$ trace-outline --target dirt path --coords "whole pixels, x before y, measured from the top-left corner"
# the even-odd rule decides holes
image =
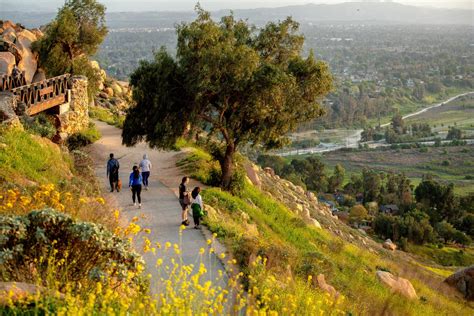
[[[95,172],[99,180],[106,199],[111,203],[115,203],[121,211],[122,216],[129,222],[135,215],[141,219],[137,223],[143,228],[151,229],[151,234],[145,236],[153,242],[157,241],[163,244],[169,242],[181,245],[183,263],[187,265],[193,263],[198,267],[200,248],[207,248],[207,238],[201,230],[192,229],[192,223],[182,234],[181,239],[179,233],[181,210],[177,198],[177,188],[183,175],[180,169],[175,164],[182,152],[169,152],[153,150],[143,143],[131,148],[126,147],[121,144],[121,130],[102,122],[95,122],[102,135],[101,139],[88,148],[94,161]],[[131,193],[128,187],[128,178],[134,164],[138,164],[146,152],[153,165],[149,181],[150,185],[148,191],[142,191],[142,209],[132,205]],[[109,154],[113,152],[120,162],[120,177],[124,187],[120,193],[111,193],[106,175],[106,164]],[[141,253],[146,261],[147,271],[152,275],[151,286],[154,293],[160,284],[157,269],[155,268],[156,258],[151,252]],[[206,264],[210,278],[218,275],[218,270],[224,271],[223,265],[215,255],[207,259]],[[143,244],[142,237],[146,235],[139,235],[135,238],[137,250],[141,252]],[[191,181],[191,187],[196,184]],[[171,258],[165,258],[165,263]]]

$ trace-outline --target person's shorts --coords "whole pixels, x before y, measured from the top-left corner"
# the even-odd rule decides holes
[[[184,203],[184,199],[179,199],[179,202],[182,208],[182,210],[186,210],[187,209],[189,205],[188,205]]]

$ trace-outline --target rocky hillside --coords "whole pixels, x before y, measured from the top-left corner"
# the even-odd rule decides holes
[[[10,74],[15,66],[16,65],[25,75],[26,83],[37,82],[46,79],[45,72],[40,68],[38,68],[38,56],[31,51],[31,44],[43,36],[43,32],[39,29],[35,28],[30,30],[25,28],[20,24],[16,24],[11,21],[0,21],[0,74]]]
[[[44,35],[41,29],[36,28],[32,29],[28,29],[20,24],[16,24],[11,21],[0,21],[0,74],[11,74],[15,66],[25,74],[26,83],[28,84],[44,80],[48,77],[44,69],[39,67],[38,56],[30,49],[33,42],[39,39]],[[122,111],[127,108],[130,101],[131,93],[127,82],[118,81],[113,78],[107,76],[106,72],[102,69],[97,61],[90,61],[91,65],[95,68],[100,76],[100,80],[98,84],[99,91],[95,99],[95,105],[110,109],[115,108],[120,111]]]

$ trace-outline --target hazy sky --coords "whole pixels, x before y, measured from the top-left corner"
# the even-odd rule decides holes
[[[182,11],[191,11],[198,0],[98,0],[106,5],[109,11],[139,11],[160,10],[173,11],[177,10]],[[325,3],[330,4],[344,2],[349,2],[342,0],[199,0],[203,7],[208,10],[249,8],[282,6],[291,5],[313,3]],[[6,8],[15,10],[15,6],[22,10],[26,7],[33,9],[39,9],[43,11],[49,10],[53,10],[63,4],[65,0],[0,0],[0,9]],[[425,6],[445,8],[455,8],[474,9],[474,0],[397,0],[401,3],[419,6]],[[369,1],[386,1],[384,0],[366,0]]]

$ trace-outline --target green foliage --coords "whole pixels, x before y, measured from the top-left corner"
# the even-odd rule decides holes
[[[228,189],[231,181],[234,155],[242,144],[262,145],[266,148],[278,147],[286,142],[286,134],[296,128],[299,123],[318,117],[322,112],[319,102],[331,89],[332,81],[327,64],[315,60],[313,53],[306,58],[301,57],[303,38],[297,33],[299,25],[289,18],[279,23],[269,23],[258,32],[245,21],[235,19],[233,15],[223,17],[220,22],[213,21],[209,13],[197,7],[198,18],[193,22],[180,24],[177,29],[178,40],[176,61],[163,50],[157,53],[153,62],[143,62],[131,77],[131,83],[134,88],[133,97],[137,105],[129,110],[124,126],[123,139],[124,144],[133,145],[144,139],[153,147],[170,148],[190,125],[207,129],[212,134],[217,134],[222,142],[223,154],[219,161],[222,173],[222,186]]]
[[[73,134],[68,137],[66,144],[69,150],[75,150],[93,143],[101,138],[101,134],[100,132],[93,123],[89,123],[88,128],[82,131]]]
[[[274,155],[259,155],[257,159],[257,163],[263,168],[268,167],[272,168],[276,174],[282,176],[284,168],[287,163],[284,158]]]
[[[72,163],[65,153],[61,152],[58,147],[49,141],[32,135],[25,131],[8,129],[6,130],[0,130],[0,142],[6,145],[0,148],[0,181],[5,181],[13,183],[18,183],[25,179],[41,183],[56,183],[61,179],[63,179],[69,175]]]
[[[128,272],[136,272],[139,265],[143,264],[141,257],[132,250],[132,246],[128,240],[123,240],[99,225],[91,223],[77,221],[66,215],[47,208],[46,210],[34,211],[25,216],[0,216],[0,226],[1,234],[0,245],[2,249],[0,253],[1,277],[2,281],[13,281],[34,283],[38,279],[42,280],[44,286],[60,283],[64,285],[69,281],[74,280],[77,286],[93,286],[102,278],[108,279],[113,278],[120,280],[126,280]],[[58,262],[63,260],[64,264],[56,266],[55,276],[50,275],[48,270],[53,261]],[[36,272],[31,273],[32,269]]]
[[[123,126],[125,118],[121,115],[115,110],[111,109],[107,109],[100,107],[89,107],[89,114],[90,118],[96,119],[104,122],[110,125],[111,125],[115,126],[119,128],[123,128]]]
[[[21,119],[22,124],[27,131],[33,134],[51,139],[56,133],[56,129],[53,123],[48,118],[46,114],[41,113],[33,117],[26,116],[22,116]]]
[[[107,30],[105,22],[105,6],[99,3],[95,0],[67,0],[64,5],[58,12],[54,20],[46,26],[45,36],[33,43],[32,48],[39,56],[39,63],[46,71],[49,76],[55,76],[70,73],[74,75],[84,75],[88,77],[89,83],[88,87],[89,97],[92,98],[97,91],[97,84],[99,77],[98,71],[90,65],[88,58],[96,53],[100,45],[107,34]]]
[[[462,130],[455,127],[450,127],[448,131],[448,133],[446,139],[451,140],[457,140],[462,139]]]
[[[367,218],[368,216],[368,212],[366,208],[363,205],[359,204],[354,206],[350,209],[349,218],[350,222],[353,223],[359,222]]]

